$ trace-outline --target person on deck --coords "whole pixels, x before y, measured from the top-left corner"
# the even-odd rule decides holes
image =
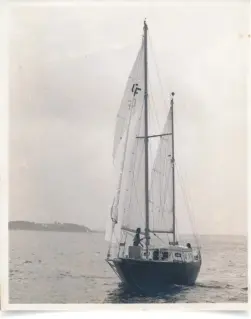
[[[137,227],[136,232],[133,242],[133,246],[137,246],[141,245],[143,248],[143,244],[142,246],[141,241],[145,238],[141,238],[140,240],[140,234],[141,230],[142,229],[138,228]]]

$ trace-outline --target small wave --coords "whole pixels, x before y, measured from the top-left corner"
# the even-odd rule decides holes
[[[201,283],[196,283],[196,286],[199,287],[206,288],[221,289],[230,289],[235,288],[231,285],[227,284],[223,284],[216,282],[216,283],[214,282],[212,283],[207,284]]]
[[[89,275],[82,275],[80,276],[75,276],[78,277],[86,278],[95,279],[114,279],[114,277],[103,276]]]
[[[62,277],[69,277],[75,279],[85,278],[90,279],[114,279],[114,277],[104,276],[88,275],[73,275],[69,272],[67,271],[68,272],[63,272],[59,273],[59,276]]]
[[[9,273],[9,277],[12,277],[19,273],[20,273],[20,271],[16,269],[12,269],[14,270],[10,270]]]

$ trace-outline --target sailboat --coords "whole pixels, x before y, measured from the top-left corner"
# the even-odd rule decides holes
[[[175,167],[176,168],[174,142],[174,92],[171,93],[170,106],[163,132],[159,134],[149,134],[149,104],[148,81],[148,25],[144,20],[142,43],[129,77],[117,117],[114,140],[113,157],[119,165],[118,183],[110,213],[109,221],[106,233],[106,239],[109,243],[106,260],[121,281],[134,290],[145,292],[151,290],[163,291],[171,285],[194,285],[202,264],[200,245],[182,244],[178,241],[176,214]],[[159,139],[156,155],[152,165],[150,165],[149,152],[149,147],[151,139]]]

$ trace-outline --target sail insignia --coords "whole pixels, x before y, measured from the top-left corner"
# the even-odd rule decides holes
[[[144,52],[143,41],[142,43],[132,69],[129,76],[124,93],[117,116],[115,131],[114,137],[113,150],[113,159],[115,159],[117,152],[118,147],[126,131],[130,115],[130,110],[133,109],[132,117],[142,104],[144,99],[144,85],[143,81],[144,77],[144,73],[143,60]]]

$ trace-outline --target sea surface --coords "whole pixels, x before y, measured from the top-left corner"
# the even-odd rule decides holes
[[[107,250],[107,244],[104,240],[104,233],[74,233],[31,231],[21,231],[13,230],[8,232],[10,237],[9,282],[9,297],[10,303],[18,304],[43,303],[71,304],[78,303],[202,303],[247,302],[248,296],[247,285],[247,238],[240,236],[202,236],[201,240],[203,261],[200,273],[195,286],[191,287],[182,287],[174,286],[166,293],[148,297],[126,291],[108,264],[104,261]]]

